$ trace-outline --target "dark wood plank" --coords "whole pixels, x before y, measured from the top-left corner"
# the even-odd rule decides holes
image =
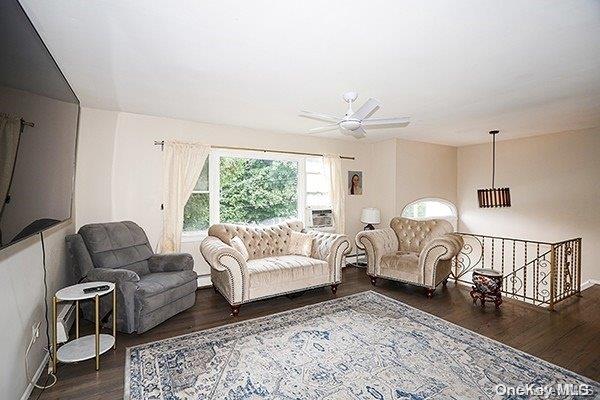
[[[329,287],[311,290],[298,298],[290,299],[284,296],[255,302],[242,306],[239,317],[231,318],[229,304],[210,288],[197,290],[197,305],[141,335],[118,334],[117,349],[101,356],[101,370],[96,373],[92,360],[70,365],[59,365],[57,385],[40,393],[36,388],[30,398],[51,399],[123,399],[125,347],[158,340],[243,320],[250,319],[368,290],[374,290],[476,332],[598,381],[600,376],[600,286],[595,286],[584,291],[582,297],[575,297],[560,305],[554,313],[509,299],[505,300],[499,311],[490,306],[483,309],[473,305],[466,286],[454,286],[451,281],[446,288],[438,287],[432,299],[427,299],[422,288],[379,279],[376,287],[372,286],[363,268],[349,267],[344,270],[342,283],[335,296]],[[92,325],[84,321],[82,328],[83,334],[92,333]]]

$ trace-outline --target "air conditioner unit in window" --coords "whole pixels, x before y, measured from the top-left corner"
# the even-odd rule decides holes
[[[307,214],[309,219],[308,226],[312,228],[331,228],[334,226],[333,213],[332,209],[329,207],[311,207],[307,209]]]

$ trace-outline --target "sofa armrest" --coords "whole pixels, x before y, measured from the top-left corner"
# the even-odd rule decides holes
[[[189,270],[193,270],[194,264],[193,258],[190,254],[184,253],[171,253],[167,254],[155,254],[148,259],[148,265],[151,272],[168,272]]]
[[[314,239],[311,257],[325,261],[328,263],[330,270],[330,278],[332,283],[341,281],[341,272],[345,262],[345,256],[350,253],[352,246],[347,236],[342,234],[336,234],[323,232],[312,230],[308,230],[307,233]]]
[[[367,257],[367,274],[375,276],[380,273],[380,261],[383,255],[398,251],[399,246],[398,239],[394,230],[390,228],[386,228],[382,229],[368,230],[359,232],[356,237],[357,248],[364,249]]]
[[[440,280],[436,278],[438,262],[443,261],[448,261],[458,255],[462,248],[463,244],[463,240],[460,235],[452,234],[446,234],[433,239],[425,245],[419,256],[419,266],[424,275],[424,284],[434,287],[436,282]]]
[[[248,300],[249,292],[248,288],[249,282],[247,266],[242,254],[216,237],[209,236],[201,242],[200,247],[201,253],[204,258],[211,267],[211,276],[215,271],[227,273],[228,277],[229,287],[225,290],[221,290],[221,293],[230,297],[226,299],[233,305],[238,304],[244,300]],[[212,283],[215,284],[214,278]]]

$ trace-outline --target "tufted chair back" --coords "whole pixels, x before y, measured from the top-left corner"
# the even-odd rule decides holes
[[[404,251],[420,253],[429,241],[444,234],[453,232],[453,227],[447,220],[435,219],[419,221],[400,217],[395,217],[390,221],[390,226],[395,232],[397,236],[399,244],[399,251]]]
[[[287,250],[291,231],[300,231],[304,228],[302,222],[298,221],[290,221],[278,225],[268,226],[254,226],[231,224],[216,224],[211,226],[208,231],[208,235],[216,237],[230,246],[232,237],[238,236],[244,242],[249,254],[249,259],[258,259],[267,257],[285,255]]]

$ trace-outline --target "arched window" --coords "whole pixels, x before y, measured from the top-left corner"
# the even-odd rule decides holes
[[[402,212],[402,217],[418,220],[437,219],[444,219],[450,222],[456,231],[457,227],[457,210],[454,204],[446,200],[438,198],[423,198],[412,202],[405,206]]]

